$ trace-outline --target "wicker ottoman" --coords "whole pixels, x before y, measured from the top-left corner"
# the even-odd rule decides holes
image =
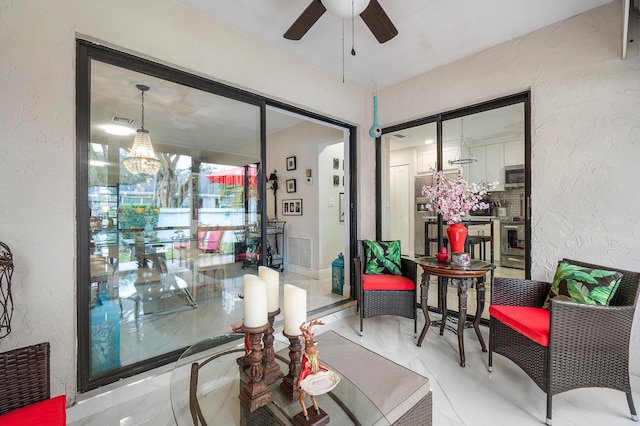
[[[318,347],[320,362],[325,363],[339,372],[355,385],[374,403],[390,424],[397,425],[432,425],[432,393],[430,387],[429,379],[387,359],[347,339],[332,331],[317,335]]]

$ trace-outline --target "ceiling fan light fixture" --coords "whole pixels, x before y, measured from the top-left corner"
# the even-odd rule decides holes
[[[148,86],[139,84],[135,86],[141,91],[142,101],[142,113],[141,128],[137,130],[133,145],[126,159],[122,161],[126,169],[131,173],[135,175],[141,174],[144,175],[153,175],[157,174],[160,168],[160,162],[153,148],[148,130],[144,129],[144,92],[150,89]]]
[[[320,0],[329,13],[344,19],[357,15],[360,15],[368,6],[371,0],[356,0],[348,1],[342,0]]]

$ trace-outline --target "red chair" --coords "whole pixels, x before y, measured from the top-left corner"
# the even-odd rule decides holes
[[[5,352],[0,354],[0,426],[21,425],[27,426],[32,425],[65,426],[66,422],[66,395],[60,395],[50,399],[50,379],[49,342],[42,343]]]
[[[358,240],[358,257],[354,258],[355,269],[357,305],[360,319],[360,335],[363,335],[363,319],[381,315],[393,315],[406,317],[414,320],[414,336],[417,335],[416,290],[416,263],[408,258],[401,258],[401,275],[380,274],[376,275],[365,274],[366,257],[363,240]]]
[[[631,329],[640,288],[640,273],[618,270],[622,275],[619,285],[608,306],[583,304],[562,300],[551,300],[551,310],[542,308],[552,283],[537,281],[494,277],[491,288],[489,357],[488,361],[489,371],[492,370],[494,352],[506,357],[521,368],[547,396],[546,424],[551,426],[552,396],[573,389],[589,387],[603,387],[625,392],[632,419],[638,420],[632,398],[629,371],[629,352]],[[614,271],[615,269],[565,259],[566,263],[592,269]]]
[[[218,230],[214,231],[207,231],[202,239],[199,232],[199,243],[198,248],[202,251],[206,253],[217,253],[220,249],[220,245],[221,241],[224,231]]]

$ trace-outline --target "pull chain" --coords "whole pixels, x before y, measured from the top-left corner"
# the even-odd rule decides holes
[[[352,28],[352,44],[351,55],[354,56],[356,55],[355,46],[355,27],[354,23],[355,19],[355,13],[354,0],[352,0],[352,22],[351,20]]]

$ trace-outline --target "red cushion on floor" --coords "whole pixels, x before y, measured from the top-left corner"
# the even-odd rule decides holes
[[[550,311],[546,309],[530,307],[514,306],[490,305],[489,312],[492,317],[525,336],[543,346],[548,346],[549,339],[550,319]]]
[[[62,426],[66,425],[66,395],[61,395],[56,397],[35,403],[9,412],[0,416],[0,426],[13,426],[17,425],[26,426]]]
[[[415,283],[406,277],[399,275],[371,275],[363,274],[362,282],[363,290],[367,291],[376,290],[415,290]]]

